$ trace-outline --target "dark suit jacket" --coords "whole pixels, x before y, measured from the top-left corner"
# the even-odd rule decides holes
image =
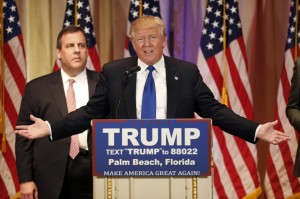
[[[16,150],[16,158],[19,180],[20,182],[35,181],[38,188],[39,198],[46,199],[53,199],[58,198],[62,187],[65,174],[70,142],[70,137],[52,143],[47,137],[34,140],[29,140],[17,135],[15,148]],[[25,124],[31,124],[29,117],[30,113],[34,115],[50,122],[60,120],[68,113],[61,75],[60,71],[58,71],[31,81],[26,86],[23,98],[22,99],[18,120],[18,125]],[[87,74],[89,90],[89,97],[93,94],[99,77],[99,73],[87,70]],[[88,146],[91,150],[91,133],[88,133]]]
[[[229,133],[240,137],[254,144],[254,135],[258,124],[241,117],[237,115],[225,106],[219,103],[214,97],[212,93],[204,82],[196,65],[188,62],[165,56],[167,91],[167,118],[193,118],[196,111],[202,118],[212,118],[213,124],[218,126],[225,131]],[[124,79],[123,73],[130,68],[137,65],[137,57],[132,57],[114,61],[104,65],[94,94],[86,106],[81,108],[70,114],[62,121],[51,123],[52,135],[54,140],[60,139],[90,127],[90,120],[98,118],[115,118],[115,110],[117,106],[119,96],[121,92]],[[131,119],[136,119],[136,74],[129,77],[129,82],[122,99],[118,113],[118,118]],[[155,86],[159,89],[159,86]]]
[[[291,89],[286,110],[286,114],[289,121],[294,128],[299,132],[300,132],[300,58],[298,58],[295,65],[293,75],[291,82]],[[298,141],[298,145],[296,158],[294,168],[294,175],[300,177],[300,150],[299,143]]]

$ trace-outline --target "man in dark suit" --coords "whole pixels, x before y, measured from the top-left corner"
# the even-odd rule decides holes
[[[291,82],[291,89],[286,109],[286,113],[287,117],[289,120],[290,124],[294,127],[296,131],[300,132],[300,58],[299,56],[294,67],[293,76]],[[297,151],[294,168],[294,175],[298,177],[300,177],[300,152],[299,141]]]
[[[79,141],[79,152],[74,159],[69,156],[71,138],[67,137],[56,142],[51,142],[47,137],[34,140],[29,140],[18,135],[17,134],[15,147],[16,151],[16,160],[20,185],[20,191],[23,198],[62,199],[85,199],[92,199],[93,189],[91,154],[91,134],[88,130],[78,135]],[[75,103],[77,108],[86,104],[89,98],[94,92],[99,76],[97,72],[86,69],[87,55],[88,51],[87,42],[87,38],[83,29],[75,26],[70,26],[63,29],[59,34],[57,40],[57,55],[61,62],[61,69],[58,71],[33,80],[26,85],[18,119],[18,124],[30,124],[29,115],[33,114],[47,121],[52,122],[62,119],[68,112],[66,98],[69,85],[69,79],[74,80],[73,86],[73,90],[75,94]]]
[[[30,118],[36,123],[32,125],[20,125],[16,127],[16,133],[31,139],[50,135],[52,140],[60,139],[80,132],[90,127],[90,120],[98,118],[116,118],[116,114],[120,118],[132,119],[136,118],[138,119],[142,118],[143,96],[143,91],[146,80],[150,74],[148,66],[155,69],[152,74],[155,83],[156,93],[156,97],[155,118],[159,119],[168,118],[194,118],[194,111],[204,118],[211,118],[214,125],[218,126],[224,131],[253,143],[257,142],[258,138],[271,143],[276,144],[290,139],[288,135],[274,129],[277,121],[267,123],[260,125],[237,115],[228,108],[217,101],[210,90],[203,81],[196,65],[188,62],[168,57],[163,55],[163,49],[166,44],[165,26],[163,22],[160,18],[151,16],[143,16],[134,21],[131,27],[131,41],[138,56],[114,61],[104,65],[94,94],[89,101],[87,105],[67,115],[64,120],[54,122],[50,122],[50,127],[42,120],[31,115]],[[128,77],[128,84],[126,88],[118,110],[119,96],[124,86],[124,82],[127,77],[123,75],[138,65],[142,70]]]

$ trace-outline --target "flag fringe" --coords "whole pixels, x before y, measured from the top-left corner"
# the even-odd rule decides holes
[[[2,145],[1,149],[2,153],[5,153],[6,151],[6,135],[7,134],[3,133],[2,141]]]
[[[260,196],[262,192],[262,189],[259,185],[259,187],[249,194],[243,197],[242,199],[256,199]]]
[[[12,195],[11,199],[21,199],[21,195],[20,192],[17,192],[13,197]]]
[[[222,89],[222,103],[228,107],[228,100],[227,89],[225,85],[225,82]]]
[[[292,195],[286,198],[289,199],[300,199],[300,192],[297,193]]]

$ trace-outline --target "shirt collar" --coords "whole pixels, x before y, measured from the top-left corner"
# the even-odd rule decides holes
[[[64,84],[68,82],[70,78],[71,79],[74,79],[76,83],[77,81],[78,83],[83,82],[86,78],[87,80],[86,67],[83,71],[76,76],[75,77],[71,77],[66,74],[63,69],[61,69],[61,73],[63,82]]]
[[[155,68],[155,69],[158,73],[162,73],[165,67],[164,56],[162,56],[160,60],[152,66],[156,67]],[[139,57],[138,59],[138,66],[142,67],[141,68],[140,72],[143,72],[147,70],[148,65],[141,61]]]

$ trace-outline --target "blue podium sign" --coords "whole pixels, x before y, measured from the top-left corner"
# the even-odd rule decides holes
[[[173,119],[161,120],[123,120],[118,119],[114,120],[92,120],[93,132],[93,175],[97,176],[211,176],[211,120],[207,119],[183,119],[177,120]]]

